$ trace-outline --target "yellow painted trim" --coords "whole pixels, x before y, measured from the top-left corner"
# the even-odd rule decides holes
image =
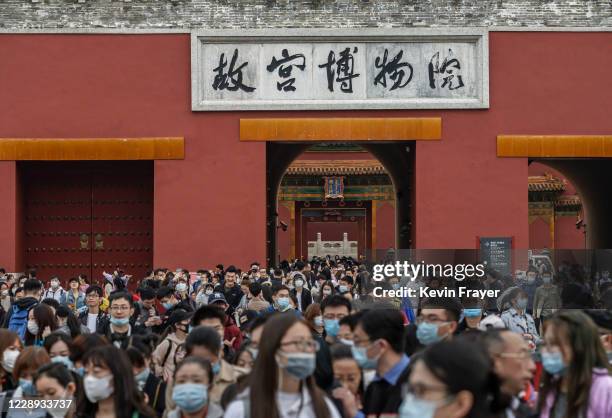
[[[50,161],[73,160],[161,160],[184,159],[184,137],[145,137],[143,138],[0,138],[0,161]]]
[[[296,239],[295,216],[295,202],[291,201],[288,206],[290,211],[290,250],[289,259],[295,259],[296,245]]]
[[[417,140],[440,140],[442,133],[442,123],[439,117],[431,118],[286,118],[240,119],[240,141],[270,141],[293,142],[328,141],[394,141]]]
[[[375,251],[377,248],[377,210],[378,202],[376,201],[372,201],[371,210],[371,215],[372,219],[371,221],[372,247],[372,251]]]
[[[574,157],[607,158],[612,157],[612,135],[499,135],[497,138],[497,157],[520,157],[537,158]]]

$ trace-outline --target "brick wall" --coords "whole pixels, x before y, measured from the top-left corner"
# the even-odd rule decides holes
[[[612,0],[426,0],[216,0],[1,0],[0,5],[0,29],[61,28],[138,28],[143,29],[160,28],[221,28],[326,27],[330,28],[383,27],[505,26],[548,27],[582,27],[597,26],[612,27]]]

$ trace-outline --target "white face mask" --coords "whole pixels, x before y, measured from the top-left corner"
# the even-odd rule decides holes
[[[85,393],[87,397],[92,403],[96,403],[101,400],[107,399],[108,397],[112,395],[114,389],[111,383],[112,375],[100,378],[93,376],[89,375],[85,377],[84,382]]]
[[[66,397],[67,392],[65,391],[63,395],[61,395],[59,399],[57,399],[61,402],[58,402],[56,407],[46,408],[48,414],[53,418],[64,418],[67,414],[69,409],[64,407],[64,408],[58,407],[63,404],[62,403],[61,401],[65,400],[69,399],[71,399]],[[52,405],[56,404],[56,403],[54,402],[49,403]]]
[[[39,331],[39,327],[35,320],[28,320],[27,324],[27,328],[29,332],[33,335],[38,335]]]
[[[1,294],[3,298],[4,297],[5,297],[9,295],[9,291],[7,290],[2,290]]]
[[[20,352],[21,351],[8,349],[4,351],[2,361],[2,366],[7,372],[11,373],[13,370],[16,360],[20,353]]]
[[[213,289],[207,289],[205,292],[206,295],[211,295],[213,293]]]
[[[180,292],[185,292],[187,290],[187,286],[186,284],[181,282],[182,283],[177,284],[176,289]]]

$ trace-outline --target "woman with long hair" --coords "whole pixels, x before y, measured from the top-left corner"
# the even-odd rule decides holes
[[[13,379],[12,374],[16,361],[23,348],[23,345],[19,337],[15,332],[5,329],[0,329],[0,355],[2,356],[0,359],[0,392],[14,389],[17,385],[17,382]]]
[[[43,346],[47,351],[50,357],[52,362],[62,363],[70,370],[74,370],[74,364],[70,359],[72,343],[72,339],[67,335],[62,332],[56,331],[45,338]]]
[[[577,310],[566,310],[554,314],[545,324],[544,345],[542,349],[542,361],[544,369],[539,397],[538,407],[541,418],[557,417],[568,418],[582,417],[589,418],[612,418],[612,383],[611,368],[599,336],[597,327],[587,315]]]
[[[87,352],[83,358],[83,363],[85,367],[84,388],[86,398],[78,407],[77,416],[85,418],[98,418],[102,417],[109,418],[151,418],[157,415],[145,402],[142,395],[136,385],[131,365],[124,351],[117,348],[113,345],[99,346]]]
[[[399,418],[422,418],[426,417],[437,418],[489,418],[500,415],[509,404],[502,402],[502,396],[499,390],[500,382],[494,373],[489,360],[483,350],[474,342],[453,340],[441,342],[428,346],[414,362],[407,389],[407,393],[399,409]]]
[[[335,288],[332,282],[332,281],[329,280],[324,282],[321,286],[320,294],[319,294],[317,302],[320,303],[327,297],[335,294]]]
[[[278,418],[284,416],[290,416],[302,418],[340,418],[334,405],[316,385],[313,375],[315,369],[316,355],[319,345],[313,338],[310,328],[303,320],[299,319],[292,313],[274,315],[266,322],[261,338],[258,355],[251,376],[247,390],[243,391],[227,408],[225,418],[241,418],[247,416],[251,418]]]
[[[25,345],[28,346],[32,345],[41,346],[43,345],[44,338],[58,328],[58,324],[53,309],[48,305],[41,303],[29,311],[28,318],[27,329],[25,333]]]
[[[75,375],[68,370],[63,364],[52,363],[43,366],[38,370],[34,376],[34,384],[39,398],[48,402],[45,408],[49,416],[53,418],[73,418],[75,415],[77,401],[76,397],[79,392],[79,383]]]
[[[77,318],[73,312],[66,305],[60,305],[56,310],[56,315],[58,322],[58,331],[64,332],[72,338],[75,338],[83,333],[89,333],[89,330],[86,325],[82,325]]]

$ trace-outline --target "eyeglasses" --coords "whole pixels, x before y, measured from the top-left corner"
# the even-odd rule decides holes
[[[128,311],[130,310],[130,306],[112,306],[111,305],[110,310],[115,311]]]
[[[283,346],[292,345],[298,349],[298,350],[305,351],[319,351],[320,347],[320,343],[318,341],[314,340],[300,340],[296,341],[292,341],[284,342],[279,345]]]

